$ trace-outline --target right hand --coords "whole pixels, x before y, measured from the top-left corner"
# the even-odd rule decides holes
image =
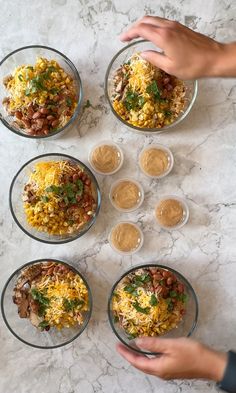
[[[137,346],[148,351],[160,352],[162,354],[154,358],[149,358],[143,355],[140,355],[130,350],[125,346],[121,344],[117,344],[117,351],[132,365],[145,373],[157,376],[166,380],[173,379],[186,379],[201,378],[210,379],[218,382],[222,379],[227,362],[227,354],[215,351],[197,342],[187,338],[168,339],[149,337],[145,337],[136,339]]]
[[[138,21],[125,32],[120,35],[121,41],[125,42],[140,37],[152,42],[164,52],[162,53],[150,50],[142,52],[141,55],[143,58],[164,71],[181,79],[192,79],[209,76],[218,76],[221,72],[221,63],[225,63],[230,44],[222,44],[204,35],[194,31],[177,22],[153,16],[146,16]],[[235,67],[234,72],[236,75]]]

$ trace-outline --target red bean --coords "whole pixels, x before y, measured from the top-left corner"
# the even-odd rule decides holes
[[[48,120],[52,121],[56,118],[52,115],[48,115],[47,118]]]
[[[178,287],[178,292],[181,293],[185,292],[184,291],[184,285],[180,283],[179,282],[177,289]]]
[[[40,112],[41,113],[45,115],[49,113],[48,109],[44,107],[39,110]]]
[[[42,129],[44,123],[44,119],[40,118],[36,120],[37,129]]]
[[[41,131],[41,133],[46,135],[50,132],[49,131],[47,127],[43,127]]]
[[[79,175],[77,174],[73,174],[73,182],[75,182],[79,179]]]
[[[52,125],[53,128],[57,127],[59,123],[59,120],[57,119],[53,121],[51,125]]]
[[[31,128],[27,129],[26,132],[30,135],[35,135],[35,130]]]
[[[169,83],[170,82],[170,78],[169,77],[165,77],[163,80],[163,84],[165,85]]]
[[[169,276],[169,272],[165,270],[163,270],[162,274],[164,278],[168,278]]]
[[[88,186],[90,186],[91,183],[91,179],[87,178],[85,181],[85,184]]]
[[[15,112],[15,117],[20,120],[21,120],[23,116],[22,112],[18,111]]]
[[[34,113],[32,117],[33,119],[37,119],[40,118],[41,115],[40,112],[38,112],[38,111]]]
[[[167,285],[170,286],[173,282],[173,281],[172,277],[168,277],[167,280]]]
[[[30,120],[26,118],[22,118],[22,120],[21,120],[24,125],[26,128],[30,128],[31,124]]]
[[[167,91],[172,91],[173,90],[173,86],[171,84],[167,84],[166,87]]]

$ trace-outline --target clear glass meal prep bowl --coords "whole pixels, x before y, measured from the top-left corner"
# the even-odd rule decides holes
[[[1,310],[4,322],[14,336],[24,343],[32,347],[43,349],[51,349],[60,347],[68,344],[80,336],[88,324],[92,313],[92,296],[90,288],[86,280],[80,272],[72,266],[67,263],[53,259],[42,259],[38,260],[35,260],[25,264],[18,268],[8,279],[3,289],[1,297]],[[88,290],[89,306],[88,311],[84,313],[84,321],[82,325],[78,325],[74,327],[57,330],[56,328],[52,328],[48,331],[41,331],[32,325],[28,318],[20,318],[17,311],[17,305],[13,303],[12,297],[14,287],[21,272],[25,267],[41,263],[46,261],[66,265],[77,274],[81,277]]]
[[[131,57],[134,53],[138,52],[142,52],[146,50],[162,51],[150,42],[146,40],[140,40],[131,43],[120,50],[112,59],[110,63],[106,72],[105,79],[105,94],[110,106],[113,113],[118,120],[126,126],[132,130],[140,133],[151,134],[156,133],[160,133],[167,130],[180,123],[188,114],[191,110],[196,98],[198,89],[198,84],[196,80],[185,80],[184,82],[186,87],[185,106],[183,111],[175,121],[169,125],[165,126],[161,128],[144,128],[138,127],[128,123],[119,116],[113,107],[112,101],[113,87],[113,77],[116,70]]]
[[[80,76],[76,68],[69,58],[67,58],[64,54],[53,48],[40,45],[34,45],[30,46],[26,46],[15,50],[7,55],[0,63],[0,119],[5,126],[11,131],[19,135],[27,138],[38,139],[51,137],[66,130],[67,131],[73,124],[78,117],[81,107],[83,95],[82,84]],[[16,67],[23,65],[34,65],[37,57],[43,57],[49,60],[56,60],[63,69],[73,78],[78,101],[76,108],[73,115],[66,125],[46,135],[35,136],[27,134],[24,130],[11,124],[14,120],[13,116],[8,115],[2,104],[3,97],[7,97],[8,93],[3,84],[3,78],[12,73]]]
[[[184,276],[175,270],[167,266],[154,263],[138,265],[130,269],[124,273],[122,275],[115,283],[112,288],[110,294],[108,301],[108,315],[110,324],[113,331],[117,337],[120,341],[131,349],[143,354],[154,355],[159,354],[155,352],[146,351],[137,347],[135,343],[135,339],[129,340],[124,330],[120,327],[119,322],[114,322],[114,317],[112,307],[112,298],[117,286],[124,277],[130,273],[142,268],[146,268],[155,267],[159,268],[164,269],[173,273],[181,283],[183,283],[185,287],[185,292],[188,296],[188,300],[186,304],[186,313],[183,318],[183,319],[178,325],[178,327],[159,337],[171,338],[186,337],[191,336],[196,327],[198,318],[198,310],[199,310],[197,297],[194,290],[191,285]]]
[[[18,226],[22,229],[22,231],[32,238],[39,241],[50,244],[63,244],[74,240],[84,235],[91,227],[95,222],[100,209],[101,197],[99,186],[95,177],[88,167],[82,162],[75,158],[65,154],[54,153],[50,153],[34,157],[23,165],[14,177],[10,186],[9,199],[10,209],[13,217]],[[28,224],[26,218],[23,205],[22,196],[24,185],[28,182],[30,174],[34,169],[36,163],[44,161],[60,161],[62,160],[68,160],[80,165],[84,170],[86,174],[90,177],[93,191],[97,207],[93,218],[88,222],[77,232],[64,235],[50,235],[45,232],[41,232]]]

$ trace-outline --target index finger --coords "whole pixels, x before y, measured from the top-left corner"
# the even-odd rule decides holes
[[[155,370],[153,370],[152,360],[154,359],[150,359],[144,355],[140,355],[128,349],[123,345],[119,343],[119,344],[116,345],[116,348],[120,355],[126,359],[131,365],[140,370],[147,373],[151,373]]]
[[[161,47],[162,43],[162,39],[160,34],[159,33],[159,28],[154,26],[150,24],[142,23],[141,23],[136,26],[131,27],[127,32],[122,33],[119,37],[121,41],[129,41],[140,37],[147,40],[152,42],[156,45],[160,47]]]

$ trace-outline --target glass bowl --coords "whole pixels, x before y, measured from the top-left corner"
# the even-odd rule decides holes
[[[87,166],[77,159],[65,154],[53,153],[38,156],[33,158],[24,164],[13,178],[10,188],[9,196],[10,210],[15,221],[22,231],[32,238],[39,241],[49,244],[63,244],[74,240],[84,235],[92,226],[95,222],[100,209],[101,197],[99,186],[95,177]],[[95,200],[97,204],[96,210],[91,220],[84,225],[79,231],[70,234],[62,235],[50,235],[47,233],[38,231],[34,227],[30,226],[27,222],[22,199],[22,195],[24,186],[27,182],[30,174],[34,169],[35,164],[42,161],[57,161],[68,160],[80,165],[80,166],[84,171],[90,177]]]
[[[130,178],[122,178],[112,183],[109,194],[109,198],[111,203],[114,208],[120,212],[128,212],[126,213],[132,212],[140,208],[144,200],[144,192],[143,188],[141,184],[135,180]],[[139,190],[139,199],[136,205],[133,206],[128,208],[122,208],[117,205],[114,201],[113,199],[113,195],[114,189],[118,187],[120,183],[121,184],[124,182],[129,182],[134,184]]]
[[[138,132],[147,134],[160,133],[169,129],[180,123],[188,114],[191,110],[197,95],[198,85],[196,80],[183,80],[186,87],[185,105],[183,110],[179,116],[174,122],[161,128],[146,128],[135,126],[127,122],[120,117],[114,109],[112,104],[113,84],[113,78],[115,71],[135,53],[140,52],[147,50],[162,51],[150,42],[146,40],[140,40],[131,43],[120,50],[112,59],[110,63],[106,72],[105,79],[105,94],[111,109],[116,118],[122,123],[130,129]]]
[[[156,204],[155,211],[155,217],[157,222],[160,227],[166,230],[172,231],[173,230],[177,230],[181,228],[188,222],[189,216],[189,208],[187,203],[184,198],[179,197],[175,195],[166,195],[159,199],[158,203]],[[183,210],[183,214],[182,218],[180,222],[173,226],[166,226],[160,223],[157,218],[156,213],[157,208],[160,202],[167,200],[171,200],[169,199],[179,202],[182,206]]]
[[[7,55],[0,63],[0,103],[6,95],[6,90],[3,84],[3,78],[9,75],[17,67],[24,64],[34,65],[37,57],[43,57],[49,60],[56,60],[63,69],[73,78],[78,101],[77,106],[72,117],[70,119],[64,126],[46,135],[29,135],[22,129],[16,125],[12,124],[15,117],[8,115],[2,104],[0,107],[0,119],[2,122],[8,129],[16,134],[27,138],[38,139],[51,137],[64,131],[69,129],[78,117],[81,107],[83,95],[82,84],[80,76],[75,66],[64,54],[53,48],[40,45],[32,45],[30,46],[26,46],[15,50]]]
[[[175,275],[179,282],[184,285],[185,289],[188,299],[186,303],[185,309],[186,311],[181,322],[179,323],[177,327],[164,334],[158,337],[170,338],[187,337],[191,336],[196,327],[198,318],[198,302],[197,297],[191,285],[184,276],[175,270],[167,266],[153,263],[135,266],[127,271],[116,281],[111,290],[108,302],[108,315],[110,324],[113,331],[119,340],[124,344],[131,349],[143,354],[154,355],[158,354],[155,352],[147,351],[139,348],[136,344],[135,339],[128,336],[124,329],[120,325],[116,319],[112,307],[113,296],[116,296],[116,291],[117,287],[121,280],[131,273],[139,269],[150,268],[159,268],[171,273]]]
[[[60,347],[70,343],[82,334],[90,319],[92,311],[92,295],[88,283],[80,272],[72,266],[64,262],[53,259],[41,259],[39,260],[35,260],[25,264],[17,269],[8,279],[3,289],[1,297],[1,310],[4,322],[14,336],[24,343],[32,347],[43,349],[51,349]],[[17,307],[13,302],[12,295],[13,297],[13,289],[22,270],[26,267],[38,264],[44,262],[51,262],[64,265],[68,267],[82,278],[86,287],[87,287],[89,300],[89,310],[84,313],[84,323],[75,327],[58,330],[56,328],[52,328],[48,331],[41,331],[32,325],[28,318],[21,318],[18,316]]]
[[[160,179],[166,176],[172,171],[174,163],[174,158],[172,153],[170,149],[167,147],[161,144],[150,144],[145,147],[142,150],[139,155],[139,167],[142,172],[148,177],[154,179]],[[143,153],[151,149],[156,149],[164,151],[168,157],[168,166],[166,170],[162,174],[158,175],[152,175],[147,172],[143,167],[141,161]]]

